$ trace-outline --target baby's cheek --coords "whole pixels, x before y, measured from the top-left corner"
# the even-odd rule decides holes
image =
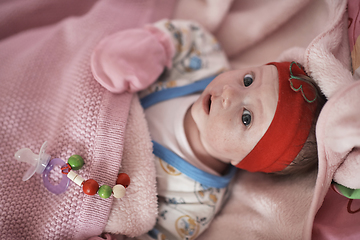
[[[208,131],[208,133],[207,140],[209,145],[218,152],[222,153],[223,152],[229,151],[231,148],[228,144],[230,143],[224,134],[224,132],[218,130],[214,130],[212,131]]]
[[[210,131],[212,130],[208,131],[207,132],[207,133],[205,137],[205,141],[207,142],[209,146],[213,147],[216,146],[217,143],[219,138],[218,137],[215,131]]]

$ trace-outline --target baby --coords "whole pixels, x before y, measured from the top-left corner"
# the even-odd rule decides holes
[[[262,66],[230,71],[228,62],[216,39],[208,32],[195,23],[187,21],[175,21],[163,20],[142,29],[132,29],[118,33],[105,39],[99,44],[92,57],[92,68],[95,78],[106,88],[115,93],[127,91],[139,93],[154,146],[156,161],[159,212],[156,227],[140,239],[194,239],[206,229],[215,215],[221,208],[227,196],[229,184],[238,168],[253,172],[288,174],[298,173],[315,169],[317,164],[317,154],[314,129],[318,113],[324,103],[317,86],[306,74],[300,65],[294,62],[271,63]],[[98,62],[107,62],[106,68]]]

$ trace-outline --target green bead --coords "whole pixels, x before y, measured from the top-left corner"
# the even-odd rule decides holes
[[[82,157],[78,155],[72,155],[68,160],[68,164],[70,165],[73,170],[77,170],[81,169],[84,164],[84,161]]]
[[[102,185],[99,189],[98,191],[98,195],[102,198],[108,198],[110,197],[112,192],[112,188],[110,186],[106,185]]]

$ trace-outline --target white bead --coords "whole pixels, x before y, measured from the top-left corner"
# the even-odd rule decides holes
[[[126,191],[125,187],[123,185],[117,184],[119,185],[115,185],[112,190],[113,190],[113,196],[116,198],[121,198],[125,195]]]
[[[68,178],[73,181],[76,177],[77,175],[74,171],[70,170],[67,175]]]
[[[80,176],[73,171],[71,169],[67,175],[68,178],[78,185],[81,186],[82,184],[85,180]]]
[[[76,183],[78,186],[82,186],[83,182],[85,181],[84,178],[80,177],[82,176],[77,175],[77,177],[73,180],[75,184]]]

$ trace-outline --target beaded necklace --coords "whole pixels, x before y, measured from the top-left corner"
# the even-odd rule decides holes
[[[120,173],[117,179],[116,184],[112,189],[110,186],[106,185],[99,186],[99,185],[94,179],[90,179],[86,180],[74,172],[73,170],[77,170],[81,169],[84,164],[84,161],[82,157],[78,155],[72,155],[68,160],[68,162],[61,169],[62,173],[67,175],[67,177],[75,183],[83,188],[83,192],[88,195],[94,195],[97,193],[102,198],[109,198],[113,192],[114,198],[121,198],[125,195],[126,189],[130,185],[130,180],[129,176],[125,173]]]
[[[82,188],[84,193],[88,195],[94,195],[97,193],[102,198],[109,198],[112,193],[115,198],[121,198],[126,194],[126,189],[130,183],[130,177],[125,173],[119,173],[116,181],[116,185],[111,188],[109,185],[104,185],[100,186],[94,179],[90,179],[86,180],[76,173],[74,170],[80,170],[84,165],[84,159],[79,155],[72,155],[66,164],[62,159],[58,158],[50,159],[50,155],[45,152],[47,144],[46,141],[42,146],[38,155],[33,153],[30,149],[26,148],[21,149],[15,153],[15,158],[19,161],[28,163],[30,167],[25,173],[23,177],[23,181],[29,180],[35,172],[41,174],[42,174],[44,186],[51,192],[55,194],[60,194],[66,191],[69,185],[70,180]],[[61,167],[61,172],[68,177],[62,177],[61,181],[56,186],[49,182],[50,171],[57,165]]]

